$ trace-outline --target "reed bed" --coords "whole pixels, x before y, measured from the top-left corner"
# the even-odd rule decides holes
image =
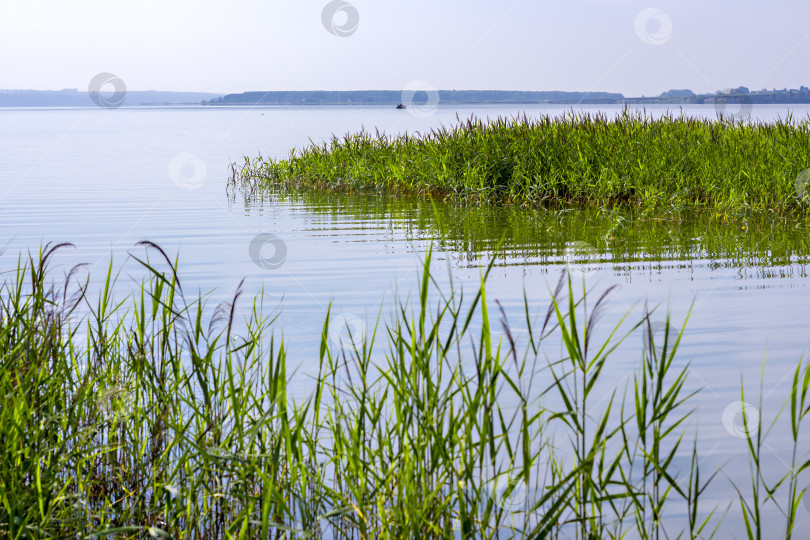
[[[238,316],[242,293],[209,311],[202,298],[186,299],[174,263],[157,245],[146,242],[134,260],[149,273],[138,293],[115,301],[112,263],[98,297],[92,300],[77,268],[55,282],[48,268],[60,246],[49,246],[19,263],[0,289],[0,536],[14,538],[76,537],[253,538],[708,538],[723,527],[722,509],[706,507],[702,495],[719,472],[702,470],[695,441],[686,435],[692,394],[684,390],[688,372],[672,368],[681,335],[668,333],[656,344],[648,315],[607,328],[598,342],[595,329],[611,291],[593,298],[562,277],[548,306],[538,307],[526,298],[525,319],[515,326],[486,297],[487,269],[471,299],[455,291],[437,291],[430,274],[429,254],[414,298],[400,300],[397,315],[351,343],[331,344],[327,312],[309,397],[295,401],[289,395],[288,344],[274,337],[274,319],[263,317],[260,297],[253,301],[243,322]],[[785,512],[780,534],[790,539],[803,494],[797,480],[804,465],[798,441],[809,408],[810,365],[798,362],[786,408],[794,443],[792,465],[776,480],[760,473],[765,430],[751,430],[748,439],[753,486],[737,490],[750,538],[773,538],[773,527],[763,534],[760,510],[774,505]],[[601,383],[618,344],[629,335],[646,331],[647,340],[629,386],[606,391]]]
[[[268,183],[354,193],[367,192],[420,195],[466,203],[490,202],[529,206],[571,204],[586,206],[637,208],[656,213],[700,209],[726,216],[762,212],[806,217],[810,197],[805,170],[810,168],[810,120],[794,121],[791,117],[771,123],[735,121],[731,119],[707,120],[682,115],[656,118],[626,110],[617,116],[572,112],[560,117],[543,116],[536,118],[522,116],[484,121],[475,117],[427,132],[392,136],[364,131],[292,151],[286,159],[247,158],[237,173],[242,177]]]

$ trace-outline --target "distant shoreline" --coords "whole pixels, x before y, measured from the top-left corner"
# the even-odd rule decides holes
[[[619,105],[660,104],[675,105],[700,104],[722,104],[742,106],[757,104],[810,104],[810,89],[803,86],[799,89],[765,90],[753,92],[744,87],[708,94],[695,94],[689,90],[671,90],[654,97],[626,97],[620,93],[598,92],[471,90],[438,90],[434,89],[397,91],[393,90],[319,91],[256,91],[230,94],[206,101],[203,105],[237,106],[264,105],[384,105],[395,106],[400,103],[409,104],[492,104]]]
[[[211,93],[154,91],[123,91],[113,105],[105,104],[106,108],[142,106],[365,106],[373,105],[395,107],[399,104],[421,107],[426,103],[430,105],[572,105],[683,105],[720,104],[744,107],[761,104],[789,105],[810,104],[810,89],[802,86],[797,89],[751,91],[744,87],[729,89],[711,94],[696,94],[688,90],[670,90],[658,96],[625,97],[622,93],[597,92],[480,90],[438,90],[434,89],[412,90],[290,91],[253,91],[227,95]],[[0,108],[30,107],[35,108],[78,107],[98,107],[99,96],[73,89],[54,91],[26,90],[0,90]]]
[[[36,108],[47,108],[70,107],[93,108],[99,106],[89,92],[81,92],[75,89],[67,89],[56,91],[24,90],[0,90],[0,107],[7,108],[27,107]],[[145,91],[124,91],[120,95],[120,102],[116,99],[109,108],[140,106],[161,106],[200,105],[204,102],[222,96],[222,94],[197,92]]]

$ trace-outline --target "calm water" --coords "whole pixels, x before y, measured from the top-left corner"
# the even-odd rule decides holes
[[[499,299],[510,315],[519,320],[525,290],[538,311],[547,305],[550,290],[566,265],[598,291],[617,284],[604,325],[609,328],[628,309],[639,315],[644,302],[661,306],[659,320],[669,307],[674,324],[680,326],[692,307],[681,358],[692,363],[691,388],[705,387],[696,401],[704,459],[713,465],[730,461],[732,474],[743,472],[745,446],[722,417],[739,398],[740,377],[745,375],[754,402],[762,360],[766,356],[764,417],[777,411],[786,395],[791,371],[810,346],[810,293],[806,273],[810,242],[809,231],[667,222],[644,223],[615,216],[442,208],[442,225],[438,226],[429,207],[416,201],[388,201],[317,195],[266,194],[250,197],[227,190],[228,164],[246,155],[285,156],[291,148],[363,128],[388,132],[417,131],[454,123],[456,115],[559,114],[565,107],[476,107],[441,109],[427,119],[387,108],[325,107],[321,108],[50,110],[0,110],[0,225],[3,269],[12,269],[17,256],[50,241],[75,243],[76,249],[62,251],[56,262],[63,270],[78,262],[91,263],[91,275],[99,279],[112,254],[122,288],[131,287],[137,268],[125,259],[137,241],[149,239],[178,257],[184,290],[210,293],[211,303],[231,296],[243,276],[248,297],[264,291],[266,304],[283,306],[279,328],[290,342],[292,356],[305,372],[310,365],[328,303],[339,321],[361,326],[386,309],[396,288],[404,295],[412,290],[427,247],[434,245],[434,268],[441,281],[450,268],[457,286],[473,289],[496,241],[505,235],[506,248],[488,283],[489,300]],[[623,381],[637,362],[642,338],[629,338],[614,360],[613,382]],[[279,263],[275,269],[260,268],[251,260],[250,244],[259,233],[273,233],[281,250],[261,253]],[[768,466],[779,473],[787,456],[784,438],[776,434]],[[752,111],[757,118],[769,121],[786,114],[786,107],[759,107]],[[684,109],[690,114],[715,117],[712,105]],[[731,491],[718,490],[713,495],[718,502],[731,501]],[[796,106],[793,115],[805,118],[810,109]],[[648,113],[659,114],[663,108],[647,107]],[[810,525],[809,509],[800,516]]]

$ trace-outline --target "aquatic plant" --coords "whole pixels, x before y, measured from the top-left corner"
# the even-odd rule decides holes
[[[61,246],[49,246],[19,263],[0,290],[0,534],[9,538],[87,536],[207,538],[534,538],[707,537],[723,523],[715,508],[705,508],[701,496],[718,471],[705,471],[685,435],[691,394],[683,390],[689,370],[673,367],[682,334],[665,332],[663,343],[656,343],[647,311],[637,322],[620,321],[598,342],[595,331],[611,292],[592,297],[563,276],[553,291],[551,304],[541,310],[526,296],[523,321],[516,325],[488,300],[485,286],[490,264],[471,298],[453,288],[438,291],[430,272],[429,253],[413,299],[401,299],[394,319],[378,321],[375,330],[340,344],[330,343],[329,312],[325,314],[318,355],[300,367],[308,372],[306,399],[293,399],[289,345],[274,335],[275,318],[263,316],[260,296],[240,320],[241,289],[227,302],[208,310],[203,298],[186,299],[174,262],[157,245],[143,241],[131,257],[149,276],[132,296],[116,301],[116,276],[111,262],[97,299],[90,300],[88,281],[78,266],[57,282],[48,268]],[[795,525],[802,457],[795,446],[791,468],[783,478],[767,484],[765,498],[739,491],[747,522],[759,523],[759,509],[772,503],[795,511],[786,514],[787,536]],[[646,340],[632,384],[624,388],[605,387],[604,377],[618,344],[646,328]],[[809,409],[810,365],[799,363],[788,407],[795,441]],[[759,453],[762,441],[748,438],[754,482],[766,486]],[[673,457],[690,445],[692,459],[683,464]],[[667,512],[682,505],[688,512]]]
[[[669,113],[658,118],[627,110],[615,117],[573,111],[560,117],[542,116],[535,118],[526,115],[485,121],[474,117],[427,132],[395,136],[362,132],[293,150],[286,159],[249,158],[234,172],[247,181],[338,191],[420,195],[466,203],[490,202],[534,206],[556,204],[643,209],[654,213],[706,209],[722,216],[767,212],[807,217],[807,170],[810,166],[810,120],[796,122],[790,117],[771,123],[721,119],[714,121]]]

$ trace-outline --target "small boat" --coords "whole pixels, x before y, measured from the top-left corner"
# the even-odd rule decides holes
[[[406,109],[407,107],[404,103],[400,103],[394,108],[399,109]]]

